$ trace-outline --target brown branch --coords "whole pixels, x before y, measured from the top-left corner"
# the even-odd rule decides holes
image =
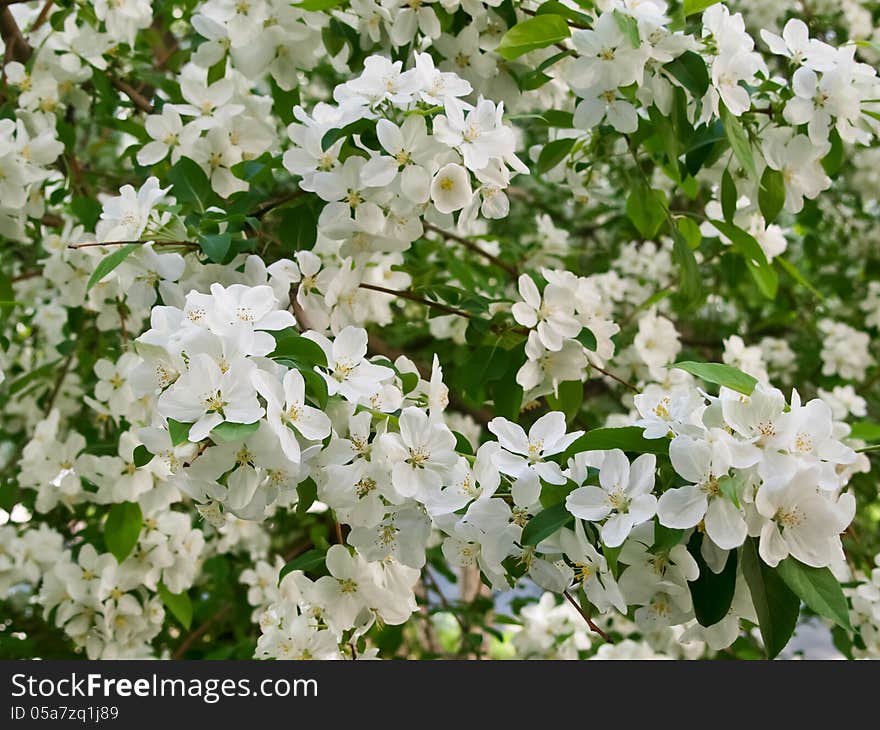
[[[54,1],[55,0],[46,0],[44,5],[30,30],[31,32],[35,31],[43,25],[49,17]]]
[[[360,283],[360,288],[395,296],[399,298],[418,303],[450,314],[459,316],[470,319],[474,316],[470,313],[465,311],[442,303],[430,301],[419,296],[408,290],[395,290],[372,284]]]
[[[303,190],[297,189],[288,192],[278,196],[257,207],[250,215],[257,218],[263,217],[276,208],[292,200],[305,194]]]
[[[112,85],[128,97],[132,101],[136,108],[147,113],[152,113],[154,110],[152,103],[130,84],[124,80],[111,75],[109,79]]]
[[[13,283],[26,280],[40,276],[43,273],[42,270],[35,270],[31,271],[25,272],[14,276],[9,280]]]
[[[601,636],[605,642],[612,644],[614,643],[608,634],[598,627],[575,599],[566,590],[562,593],[569,602],[585,620],[591,630]]]
[[[636,393],[640,392],[636,386],[613,373],[590,362],[590,367],[597,371],[614,380],[632,391]]]
[[[151,44],[154,57],[154,67],[158,70],[166,70],[169,59],[179,50],[179,43],[175,35],[163,25],[161,16],[157,14],[154,18],[151,29],[156,32],[159,43]]]
[[[422,571],[423,578],[433,592],[437,594],[441,604],[445,611],[453,615],[461,630],[462,634],[462,646],[466,646],[466,636],[470,633],[470,629],[460,614],[452,608],[442,591],[426,563]],[[478,652],[475,658],[479,658]]]
[[[68,244],[67,248],[72,249],[78,249],[91,247],[110,246],[118,246],[134,244],[141,245],[151,243],[155,246],[177,246],[192,247],[199,248],[199,243],[188,241],[146,241],[138,240],[136,241],[119,241],[97,242],[89,242],[72,244]]]
[[[228,603],[223,606],[196,629],[188,634],[177,648],[172,655],[172,659],[181,659],[188,649],[211,628],[211,625],[224,618],[233,608],[232,604]]]
[[[506,262],[481,248],[474,242],[460,235],[440,229],[432,224],[425,222],[423,225],[426,230],[431,231],[440,235],[461,245],[475,253],[485,258],[495,265],[509,273],[512,277],[516,278],[518,274],[516,267]]]
[[[70,353],[59,371],[46,405],[44,409],[44,416],[48,416],[50,413],[60,392],[63,382],[67,375],[73,362],[74,354]]]
[[[8,7],[4,6],[0,12],[0,34],[7,47],[7,55],[16,61],[24,63],[31,57],[33,50],[22,34],[14,17]]]

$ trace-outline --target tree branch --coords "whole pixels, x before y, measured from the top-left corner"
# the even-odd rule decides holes
[[[110,75],[109,79],[112,85],[128,97],[132,102],[136,108],[147,113],[152,113],[154,110],[152,103],[130,84],[123,79]]]
[[[429,223],[425,222],[423,225],[424,229],[438,234],[461,245],[475,253],[485,258],[492,263],[507,272],[514,278],[518,277],[518,272],[516,267],[506,262],[481,248],[474,242],[457,234],[443,230]]]
[[[7,47],[7,53],[13,60],[24,63],[31,57],[33,50],[22,34],[15,19],[8,6],[4,6],[0,12],[0,35]]]
[[[562,593],[569,602],[585,620],[591,630],[601,636],[605,642],[612,644],[614,643],[610,636],[597,626],[576,600],[571,595],[567,590]]]

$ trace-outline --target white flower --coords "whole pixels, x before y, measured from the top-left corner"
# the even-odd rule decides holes
[[[488,428],[497,438],[502,448],[494,456],[495,465],[503,473],[518,479],[538,477],[553,484],[564,484],[566,480],[558,464],[543,460],[547,457],[562,452],[583,434],[583,430],[566,434],[565,415],[557,410],[546,414],[533,423],[527,436],[522,427],[502,417],[497,417],[488,422]]]
[[[381,437],[381,444],[386,457],[392,465],[392,483],[397,492],[405,497],[415,497],[421,501],[429,492],[440,488],[457,459],[455,452],[455,437],[445,425],[431,421],[425,412],[413,406],[403,410],[399,418],[399,434],[386,434]]]
[[[815,470],[800,471],[787,485],[777,489],[760,489],[755,500],[755,507],[764,520],[760,532],[759,553],[764,562],[773,567],[790,555],[802,562],[813,567],[826,567],[833,561],[844,558],[839,535],[851,522],[855,512],[855,499],[851,493],[842,494],[837,500],[818,492]]]
[[[548,350],[555,351],[561,350],[566,340],[575,338],[581,331],[581,325],[574,315],[575,302],[570,291],[558,285],[551,283],[546,286],[542,295],[534,281],[528,274],[522,274],[518,281],[519,293],[523,300],[512,305],[512,314],[518,323],[529,328],[536,327],[537,334],[541,342]]]
[[[316,342],[323,350],[327,359],[327,371],[318,370],[328,385],[328,391],[331,395],[340,394],[348,400],[355,402],[368,398],[376,391],[378,383],[391,379],[395,372],[389,368],[371,363],[365,359],[367,348],[367,334],[365,330],[349,326],[341,330],[332,342],[322,335],[313,331],[306,332],[303,336]]]
[[[224,372],[208,354],[198,353],[191,358],[188,370],[167,390],[159,397],[158,410],[164,417],[192,425],[188,433],[189,441],[197,442],[207,437],[212,429],[225,421],[247,424],[256,422],[263,416],[264,410],[259,405],[251,379],[252,364],[242,358],[229,364],[229,368]]]
[[[576,517],[596,522],[607,518],[601,529],[602,542],[609,547],[616,547],[622,544],[633,528],[652,518],[656,512],[657,500],[652,493],[656,458],[653,454],[642,454],[631,465],[622,450],[615,449],[606,453],[599,471],[600,486],[583,486],[576,489],[567,496],[565,504],[568,511]]]
[[[116,197],[102,196],[103,208],[96,230],[96,239],[102,242],[125,241],[137,241],[145,231],[154,208],[171,188],[161,189],[157,177],[149,177],[137,192],[131,185],[124,185],[120,190],[120,195]]]
[[[431,185],[431,197],[437,210],[445,214],[452,213],[465,207],[470,203],[473,195],[469,174],[465,168],[455,163],[448,163],[439,169],[434,175]]]
[[[278,437],[284,454],[294,463],[300,463],[300,447],[292,429],[296,429],[306,440],[319,441],[330,435],[331,426],[329,418],[321,411],[305,404],[305,382],[299,370],[291,369],[284,376],[282,383],[270,374],[262,370],[257,370],[252,374],[255,389],[267,400],[266,415],[270,427]]]
[[[709,537],[718,547],[727,550],[739,547],[747,535],[747,526],[741,511],[722,491],[721,480],[727,477],[730,464],[730,458],[724,443],[719,441],[712,443],[679,435],[671,441],[669,451],[670,459],[676,472],[691,484],[668,490],[660,496],[657,507],[657,515],[662,525],[679,529],[690,529],[705,519],[705,529]]]

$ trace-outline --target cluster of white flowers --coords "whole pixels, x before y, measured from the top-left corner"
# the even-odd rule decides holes
[[[817,310],[820,367],[811,375],[789,321],[762,319],[769,307],[725,294],[737,264],[787,273],[800,286],[823,269],[801,274],[791,262],[807,248],[805,215],[847,219],[853,204],[810,203],[833,184],[830,157],[876,141],[880,85],[866,46],[810,38],[806,23],[790,18],[779,33],[747,31],[746,17],[716,2],[682,28],[663,0],[612,0],[590,8],[566,3],[572,36],[502,64],[501,36],[533,11],[496,0],[356,0],[310,12],[282,0],[210,0],[166,13],[194,32],[170,49],[155,39],[155,85],[133,84],[143,33],[165,10],[141,0],[55,7],[52,23],[28,2],[10,6],[30,45],[7,48],[3,97],[15,108],[0,120],[0,236],[42,244],[0,273],[0,306],[12,314],[0,333],[0,382],[11,391],[0,442],[0,470],[10,464],[34,514],[32,526],[0,525],[0,598],[27,594],[88,657],[150,657],[166,619],[162,596],[200,587],[205,559],[236,554],[250,566],[237,573],[261,633],[255,655],[264,658],[373,658],[367,631],[409,620],[429,554],[501,591],[527,576],[549,592],[522,612],[512,643],[519,657],[651,658],[695,656],[729,647],[756,615],[740,563],[730,609],[711,627],[699,623],[690,583],[725,569],[731,552],[752,545],[768,567],[790,558],[818,569],[838,565],[856,504],[850,478],[871,466],[845,420],[867,418],[872,400],[854,386],[873,381],[871,328],[880,328],[880,284],[870,280],[858,306],[828,298]],[[524,427],[501,415],[501,385],[485,399],[447,390],[440,362],[468,368],[439,347],[418,363],[383,341],[381,329],[418,310],[416,327],[448,346],[501,348],[510,357],[510,389],[521,388]],[[340,528],[316,575],[286,571],[269,532],[305,501]],[[704,349],[759,382],[749,396],[725,387],[708,396],[690,373],[669,366]],[[122,508],[140,511],[138,539],[123,557],[82,514],[115,515]],[[848,593],[869,654],[879,635],[877,570]],[[682,230],[699,275],[718,287],[691,310],[679,306]],[[643,434],[635,448],[581,448],[596,423]],[[222,203],[196,211],[186,199],[187,169],[201,168]],[[624,188],[650,188],[659,222],[652,233],[636,223]],[[600,627],[626,638],[615,646],[601,645],[563,594],[585,596]],[[557,403],[572,382],[608,400],[595,410]],[[73,134],[92,113],[115,123],[101,145]],[[870,252],[876,199],[859,222],[839,224]],[[445,247],[465,246],[486,268],[475,278]],[[251,206],[252,171],[264,163],[268,199]],[[215,235],[235,240],[227,255],[209,253],[206,240]],[[856,39],[861,8],[846,1],[843,13]],[[288,224],[301,216],[314,230],[292,242]],[[549,514],[560,518],[538,539],[527,534]],[[525,147],[539,180],[511,179],[530,172],[517,153]],[[705,341],[687,317],[720,330]],[[106,156],[118,167],[100,193]],[[76,514],[57,530],[38,520]],[[542,206],[542,183],[563,193]],[[511,208],[517,197],[536,204],[522,215]],[[869,153],[860,178],[876,183]],[[685,148],[679,127],[693,132],[695,148]],[[742,321],[760,310],[764,329]],[[789,402],[773,382],[798,387],[792,393]],[[721,276],[707,278],[720,250]]]
[[[827,318],[818,321],[818,329],[823,337],[820,355],[823,363],[822,372],[826,375],[836,375],[846,380],[864,381],[866,369],[874,363],[869,347],[871,339],[868,333],[857,330],[847,324]]]
[[[299,83],[299,71],[312,68],[318,61],[324,51],[320,31],[327,26],[328,18],[322,13],[310,13],[282,0],[253,0],[243,3],[230,3],[223,0],[209,0],[199,4],[192,18],[193,29],[204,39],[193,54],[192,61],[206,71],[218,65],[222,68],[228,62],[247,79],[255,81],[269,74],[282,90],[294,89]],[[344,63],[345,58],[339,58],[338,63]]]
[[[223,198],[248,189],[248,183],[232,171],[238,163],[257,158],[277,143],[275,131],[270,124],[271,97],[248,93],[248,80],[232,73],[212,83],[208,81],[208,70],[193,63],[183,68],[179,76],[180,92],[184,103],[165,103],[160,114],[148,115],[144,126],[152,140],[138,151],[137,159],[140,165],[154,165],[170,155],[172,163],[185,156],[198,163],[209,178],[214,191]]]
[[[541,274],[546,283],[542,292],[528,274],[520,275],[518,283],[520,300],[513,305],[512,314],[517,323],[529,329],[525,351],[527,359],[515,378],[529,398],[556,391],[560,383],[567,381],[582,381],[589,361],[599,366],[614,354],[614,344],[611,339],[619,330],[619,326],[612,322],[604,298],[593,281],[586,277],[578,277],[567,271],[542,269]],[[578,340],[584,328],[592,333],[595,342],[586,347]]]
[[[514,130],[503,122],[503,105],[481,98],[472,106],[459,98],[471,94],[471,84],[453,73],[437,70],[429,53],[417,54],[414,67],[404,71],[403,64],[376,55],[366,59],[362,75],[335,88],[336,107],[319,103],[310,116],[298,106],[295,111],[298,121],[287,129],[294,146],[283,155],[285,168],[302,178],[299,186],[326,201],[319,220],[319,231],[332,240],[347,242],[342,252],[404,251],[422,232],[421,215],[440,221],[460,210],[463,220],[473,220],[479,213],[490,218],[506,217],[509,205],[505,192],[512,172],[528,172],[516,156]],[[377,147],[367,147],[364,133],[359,146],[366,156],[345,148],[346,137],[334,139],[331,132],[368,120],[376,136]]]
[[[63,151],[64,145],[57,139],[54,124],[54,116],[49,120],[45,115],[22,112],[17,120],[0,119],[0,234],[12,239],[21,239],[25,232],[25,223],[28,217],[37,218],[44,213],[43,183],[58,175],[48,168]]]
[[[876,567],[867,576],[860,574],[855,576],[858,582],[855,586],[845,589],[852,603],[850,614],[851,623],[858,629],[862,642],[862,646],[854,645],[853,650],[854,655],[864,658],[876,659],[880,654],[880,556],[875,556]]]

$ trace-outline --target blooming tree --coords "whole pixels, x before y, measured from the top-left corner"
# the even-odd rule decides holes
[[[793,655],[804,622],[823,627],[827,648],[850,657],[880,655],[880,501],[871,461],[880,428],[880,365],[874,337],[880,325],[880,153],[879,6],[858,0],[783,3],[643,0],[251,0],[48,2],[1,3],[0,176],[0,656],[348,659],[410,657],[634,658]]]

